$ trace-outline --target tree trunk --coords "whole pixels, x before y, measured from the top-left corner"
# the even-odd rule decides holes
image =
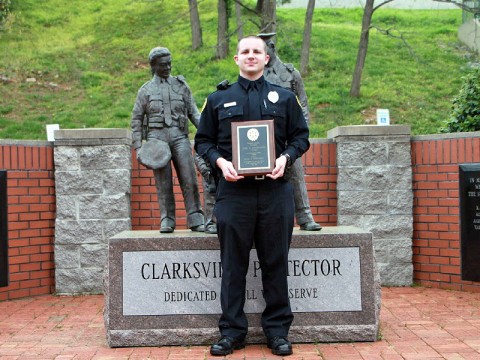
[[[260,32],[264,33],[275,32],[276,30],[276,0],[262,0],[262,6],[260,14],[261,20],[261,27]],[[257,8],[260,2],[260,0],[257,4]]]
[[[257,13],[257,14],[261,14],[264,7],[264,5],[265,1],[269,1],[267,0],[257,0],[257,1],[256,5],[255,10]]]
[[[242,12],[242,8],[240,4],[236,1],[235,2],[235,10],[237,26],[237,37],[239,41],[243,38],[243,29]]]
[[[350,96],[355,97],[359,97],[360,93],[361,79],[367,53],[368,47],[369,38],[369,34],[374,7],[374,0],[367,0],[365,6],[362,22],[362,28],[360,36],[360,40],[358,49],[357,58],[350,91]]]
[[[189,4],[190,16],[191,27],[192,39],[192,49],[195,50],[201,47],[203,43],[202,36],[202,31],[200,23],[199,13],[198,11],[197,0],[188,0]]]
[[[218,21],[217,36],[217,40],[216,59],[223,59],[227,57],[228,53],[229,40],[228,33],[228,7],[227,0],[218,0]]]
[[[309,59],[309,55],[311,39],[312,24],[313,16],[315,5],[315,0],[309,0],[308,2],[306,14],[305,19],[305,24],[303,38],[301,54],[300,71],[302,76],[306,75],[308,71]]]

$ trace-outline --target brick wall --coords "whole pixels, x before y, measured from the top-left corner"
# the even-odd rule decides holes
[[[412,137],[413,182],[414,198],[414,224],[413,247],[414,281],[425,286],[459,290],[480,292],[480,283],[465,281],[461,281],[460,254],[459,176],[459,164],[480,162],[480,133],[453,134]]]
[[[414,224],[413,247],[414,281],[425,286],[480,292],[480,283],[462,281],[460,274],[460,236],[458,188],[458,165],[462,163],[480,162],[480,132],[476,133],[420,136],[412,137],[413,188],[414,192]],[[54,266],[53,255],[55,212],[55,193],[53,147],[50,143],[39,141],[2,141],[0,143],[0,170],[7,170],[9,258],[9,286],[0,288],[0,300],[50,293],[54,291]],[[311,139],[312,146],[303,159],[312,212],[316,220],[324,226],[335,226],[337,222],[337,184],[336,144],[324,139]],[[131,198],[132,226],[134,230],[157,230],[159,226],[159,213],[154,181],[151,171],[140,166],[132,152],[132,189]],[[178,181],[174,180],[177,203],[179,228],[186,228],[185,212]]]
[[[55,213],[55,193],[53,155],[53,147],[47,142],[14,142],[7,144],[2,142],[0,146],[0,169],[7,170],[8,218],[8,224],[9,286],[0,288],[0,300],[4,300],[49,293],[54,290],[54,257],[53,252]]]
[[[311,209],[315,220],[324,226],[336,226],[336,208],[337,204],[336,191],[336,145],[330,141],[321,139],[311,139],[311,149],[303,156],[303,162],[305,169],[305,177],[310,200]],[[160,217],[154,180],[152,171],[140,165],[136,159],[135,153],[132,149],[132,191],[131,196],[132,230],[158,230],[160,226]],[[179,184],[174,172],[174,192],[176,201],[177,217],[177,229],[186,229],[186,214]],[[199,189],[202,195],[201,177],[198,176]]]

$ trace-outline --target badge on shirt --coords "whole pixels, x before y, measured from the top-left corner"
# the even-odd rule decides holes
[[[230,102],[228,103],[224,103],[224,108],[235,106],[238,104],[235,102]]]
[[[277,92],[275,91],[270,91],[267,96],[270,102],[275,103],[279,100],[279,96]]]

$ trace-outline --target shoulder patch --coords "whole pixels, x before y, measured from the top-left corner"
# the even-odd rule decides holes
[[[298,97],[298,96],[295,95],[295,97],[299,106],[300,106],[301,109],[302,107],[302,106]]]
[[[216,86],[217,90],[223,90],[228,89],[231,85],[229,84],[229,80],[226,79],[222,81]]]
[[[144,83],[140,88],[141,89],[147,86],[151,81],[148,81]]]
[[[209,98],[205,98],[205,100],[200,111],[201,112],[203,112],[207,104],[207,99]]]
[[[176,75],[178,76],[173,76],[181,82],[181,83],[185,84],[186,82],[185,77],[182,75]]]
[[[286,63],[285,65],[287,69],[289,72],[293,72],[295,69],[294,65],[290,63]]]

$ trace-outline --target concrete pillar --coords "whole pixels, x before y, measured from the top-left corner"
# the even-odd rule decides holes
[[[412,250],[413,218],[412,166],[411,161],[410,127],[401,125],[382,126],[372,125],[363,126],[343,126],[330,130],[326,136],[337,142],[337,155],[338,177],[337,182],[338,208],[337,226],[351,225],[362,228],[373,233],[376,258],[382,285],[407,286],[412,284],[413,280]]]
[[[55,135],[54,151],[56,204],[55,245],[55,272],[56,294],[90,294],[103,293],[103,275],[107,257],[108,239],[120,232],[131,229],[130,208],[131,168],[131,131],[124,129],[79,129],[74,130],[56,130]]]

